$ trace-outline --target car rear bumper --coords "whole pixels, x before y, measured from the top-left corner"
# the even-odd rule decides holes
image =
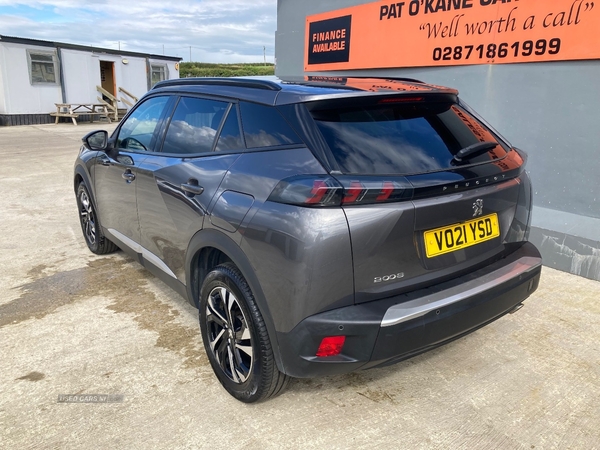
[[[525,243],[507,257],[468,275],[425,289],[391,298],[329,311],[306,318],[289,333],[277,333],[285,373],[295,377],[311,377],[343,373],[395,363],[465,335],[497,319],[515,308],[537,289],[541,272],[541,257],[537,249],[531,243]],[[323,337],[338,335],[347,336],[341,355],[326,357],[315,357],[316,352]]]

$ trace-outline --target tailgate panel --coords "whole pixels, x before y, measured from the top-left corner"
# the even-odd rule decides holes
[[[351,235],[355,284],[355,298],[357,303],[375,300],[416,289],[426,284],[436,283],[480,265],[504,250],[504,241],[514,217],[519,193],[519,180],[510,180],[503,183],[462,192],[449,194],[432,198],[394,203],[344,207]],[[497,214],[500,235],[468,247],[429,258],[425,254],[424,232],[473,220],[474,206],[482,204],[481,217]]]

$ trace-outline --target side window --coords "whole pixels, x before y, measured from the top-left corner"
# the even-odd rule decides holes
[[[30,82],[32,85],[41,84],[59,84],[58,68],[58,60],[55,52],[39,52],[32,50],[27,50],[30,78]]]
[[[165,96],[149,98],[136,108],[123,124],[119,132],[117,144],[118,148],[134,150],[148,151],[152,150],[151,146],[152,138],[169,98]]]
[[[189,154],[208,152],[212,151],[215,138],[219,127],[230,103],[182,96],[176,108],[165,138],[162,151],[166,153]]]
[[[278,111],[274,107],[242,102],[240,104],[244,134],[248,148],[264,147],[294,144],[301,144],[302,142]]]
[[[216,146],[216,151],[237,150],[244,148],[240,133],[240,128],[236,108],[233,104],[228,114],[222,129]]]
[[[152,64],[151,67],[151,85],[153,86],[157,83],[164,80],[168,79],[168,69],[166,65]]]

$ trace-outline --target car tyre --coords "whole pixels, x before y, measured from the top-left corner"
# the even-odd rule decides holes
[[[118,247],[104,236],[100,225],[100,221],[93,202],[85,183],[81,182],[78,187],[76,196],[79,214],[80,222],[85,241],[90,251],[96,254],[107,254],[118,250]]]
[[[199,319],[202,337],[205,349],[214,372],[222,385],[233,397],[247,404],[273,397],[281,393],[287,386],[289,377],[279,371],[275,362],[272,347],[263,318],[257,306],[251,290],[243,276],[233,263],[226,263],[216,267],[206,277],[200,290]]]

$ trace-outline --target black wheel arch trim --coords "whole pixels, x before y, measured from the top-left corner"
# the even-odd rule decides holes
[[[94,208],[97,210],[97,206],[95,196],[95,191],[93,183],[91,181],[91,177],[87,171],[82,164],[77,164],[75,168],[75,176],[73,180],[74,182],[74,190],[76,194],[79,183],[75,182],[78,174],[81,177],[87,189],[93,203]]]
[[[202,248],[211,247],[218,249],[230,258],[240,271],[251,289],[268,331],[271,340],[273,352],[278,369],[285,373],[278,343],[276,329],[268,305],[267,301],[259,281],[249,260],[237,243],[221,232],[213,229],[205,229],[197,232],[191,239],[186,252],[186,286],[188,301],[197,308],[199,304],[198,256]]]

